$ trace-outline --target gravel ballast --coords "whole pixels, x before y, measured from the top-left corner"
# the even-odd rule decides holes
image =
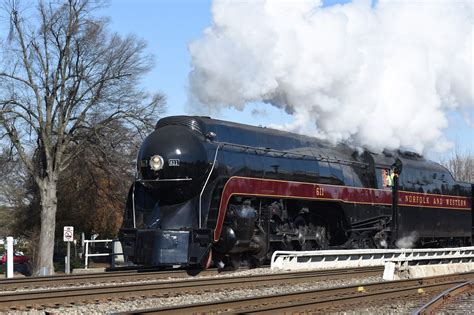
[[[138,298],[114,301],[110,301],[93,304],[78,305],[69,307],[49,308],[42,310],[31,310],[29,314],[44,314],[48,313],[65,314],[100,314],[132,311],[134,310],[199,303],[247,298],[258,296],[262,296],[288,293],[301,291],[322,289],[341,286],[355,285],[382,281],[381,277],[356,278],[341,279],[335,280],[313,281],[305,283],[282,285],[275,287],[263,287],[255,289],[227,290],[221,290],[217,292],[207,292],[200,294],[192,294],[169,297],[145,298]],[[261,268],[235,272],[231,274],[227,273],[210,276],[197,276],[200,278],[216,278],[220,277],[257,275],[277,273],[282,271],[274,271],[268,268]],[[170,281],[168,279],[160,281]]]

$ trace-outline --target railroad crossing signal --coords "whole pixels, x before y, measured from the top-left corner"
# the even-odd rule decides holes
[[[72,242],[74,238],[74,227],[72,226],[64,226],[63,235],[63,241],[66,242]]]

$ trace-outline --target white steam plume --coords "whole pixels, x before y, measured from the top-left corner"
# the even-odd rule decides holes
[[[399,239],[395,242],[396,247],[403,249],[409,248],[413,248],[416,246],[416,242],[418,238],[418,234],[416,231],[411,233],[410,234]]]
[[[473,5],[471,0],[396,1],[380,0],[373,8],[370,1],[358,1],[344,5],[321,7],[320,1],[272,1],[268,0],[238,1],[214,0],[212,7],[213,25],[205,30],[202,38],[190,44],[193,69],[189,76],[191,99],[213,111],[227,106],[241,110],[250,102],[262,101],[284,109],[295,117],[293,122],[280,128],[307,134],[317,134],[335,142],[344,141],[368,147],[374,150],[408,148],[421,153],[428,148],[441,151],[451,147],[443,135],[443,129],[448,126],[447,112],[454,109],[469,117],[473,114],[473,96]]]

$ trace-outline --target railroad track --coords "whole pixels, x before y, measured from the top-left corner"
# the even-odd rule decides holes
[[[102,301],[142,297],[167,297],[180,295],[213,292],[217,290],[225,290],[248,289],[291,284],[296,283],[322,281],[327,280],[364,277],[380,275],[383,269],[379,267],[337,270],[274,273],[246,276],[225,276],[209,278],[189,278],[149,283],[140,283],[109,285],[77,288],[25,291],[21,292],[8,292],[0,294],[0,310],[24,310],[33,308],[38,309],[49,307],[57,307],[63,305],[71,305],[91,303],[96,303]]]
[[[389,300],[402,299],[409,297],[418,297],[422,295],[434,294],[465,282],[466,279],[474,280],[474,272],[469,273],[457,274],[417,279],[402,280],[369,284],[342,287],[327,289],[310,290],[301,292],[232,300],[161,308],[157,309],[140,310],[132,313],[149,314],[169,314],[216,313],[222,312],[231,313],[265,314],[286,313],[324,313],[342,311],[357,305],[380,303],[385,303]]]
[[[176,270],[157,271],[152,269],[133,269],[117,271],[102,272],[82,274],[58,275],[50,276],[32,277],[8,279],[0,279],[0,294],[4,291],[27,290],[56,287],[79,285],[101,284],[114,283],[121,283],[133,281],[149,281],[176,278],[184,278],[192,276],[206,276],[215,275],[219,273],[224,274],[232,273],[232,271],[223,271],[219,272],[217,268],[211,268],[197,273],[193,271],[187,271],[182,269]],[[248,270],[248,268],[242,267],[238,271]]]
[[[433,314],[436,312],[447,313],[451,313],[454,311],[458,312],[467,311],[472,312],[472,307],[474,300],[474,281],[472,280],[470,281],[466,281],[449,288],[445,291],[435,297],[426,304],[414,312],[414,314]],[[459,307],[454,310],[450,309],[450,305],[456,300]],[[463,310],[459,310],[465,306],[468,306]]]
[[[4,291],[27,290],[77,285],[106,284],[120,283],[134,281],[160,280],[174,278],[184,278],[189,277],[188,273],[184,270],[158,271],[144,271],[131,270],[127,271],[119,271],[84,274],[60,275],[40,277],[33,277],[9,279],[4,279],[0,280],[0,294]],[[206,276],[218,274],[217,268],[200,272],[199,276]]]

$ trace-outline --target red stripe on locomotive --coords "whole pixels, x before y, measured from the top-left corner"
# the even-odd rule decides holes
[[[214,232],[214,240],[218,241],[221,232],[224,219],[229,200],[234,195],[262,196],[269,197],[290,198],[339,201],[347,203],[354,203],[373,204],[390,206],[392,203],[392,191],[389,189],[376,189],[331,185],[265,179],[242,177],[231,177],[225,184],[220,203],[216,228]],[[399,191],[399,205],[402,206],[434,208],[443,208],[457,210],[471,210],[471,198],[459,196],[431,194],[418,193],[403,191]]]

